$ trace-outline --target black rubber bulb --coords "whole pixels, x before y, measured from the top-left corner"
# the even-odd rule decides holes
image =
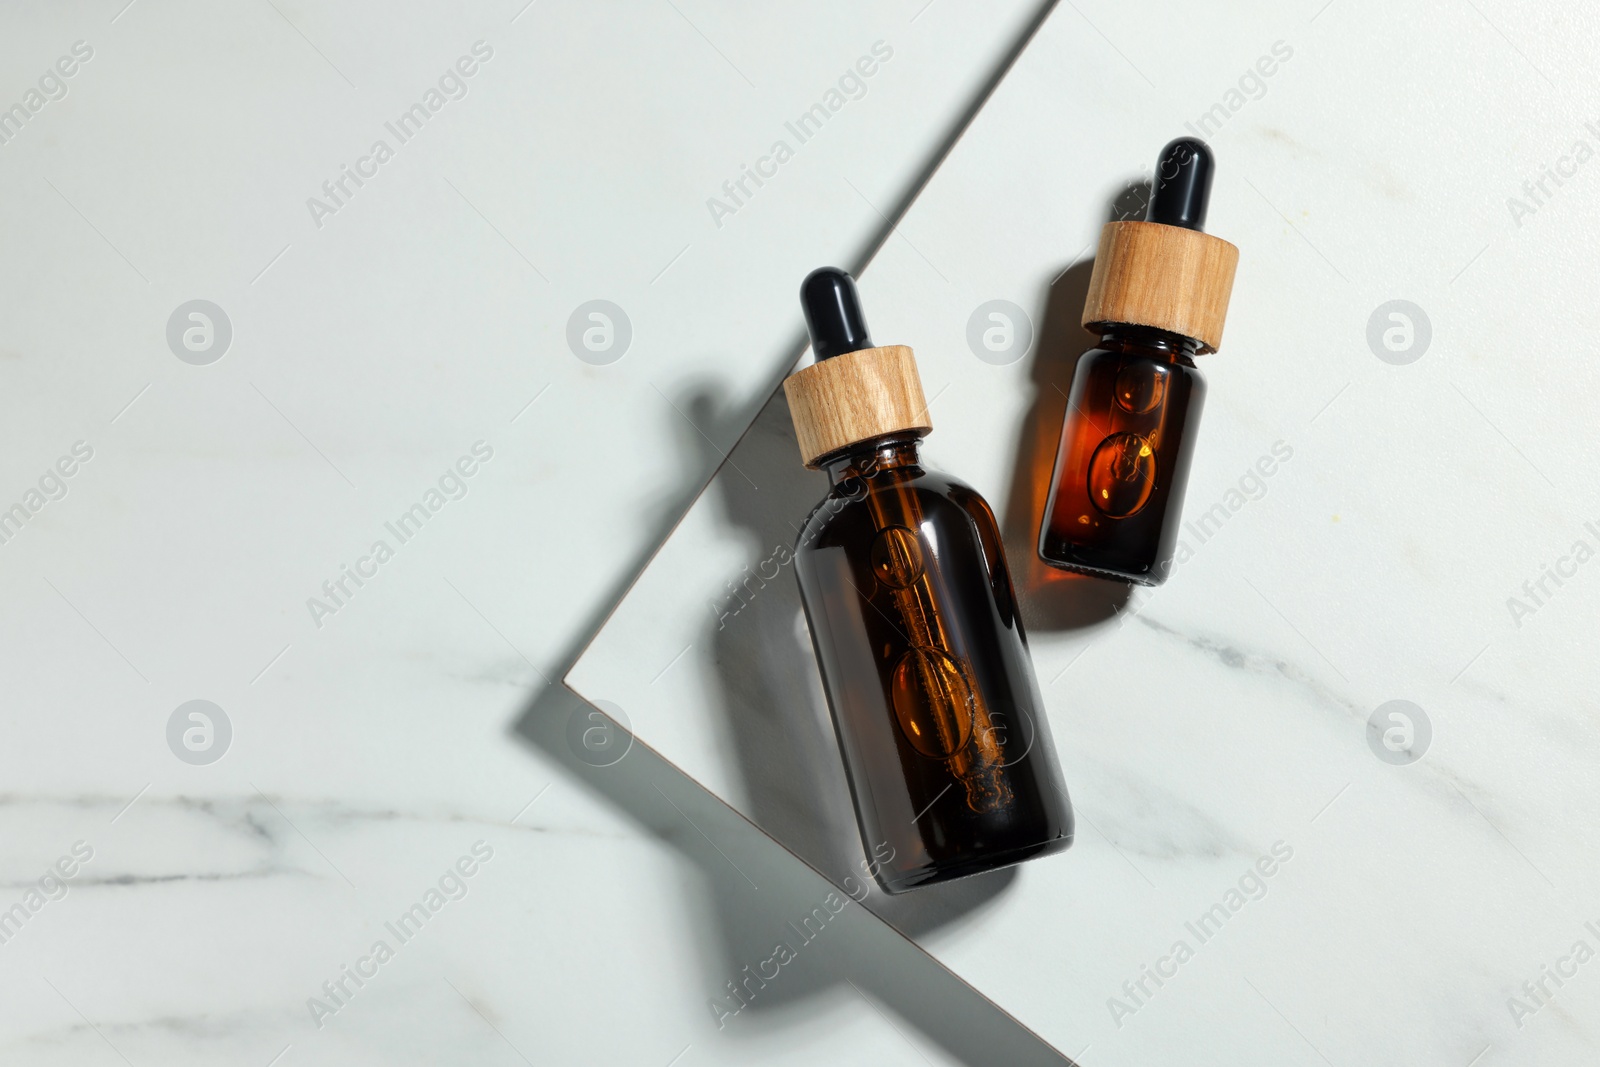
[[[1204,228],[1214,167],[1213,155],[1203,141],[1187,137],[1173,140],[1163,150],[1156,169],[1154,192],[1148,210],[1147,221],[1200,231]]]
[[[873,346],[861,307],[854,280],[848,272],[832,267],[822,267],[811,272],[802,283],[800,295],[814,356],[819,361]]]

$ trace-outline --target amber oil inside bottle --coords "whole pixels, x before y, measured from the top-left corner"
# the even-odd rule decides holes
[[[1074,377],[1039,544],[1041,558],[1057,566],[1151,586],[1165,579],[1177,539],[1181,507],[1205,393],[1204,381],[1194,364],[1195,340],[1154,328],[1120,324],[1107,327],[1098,347],[1082,355]]]

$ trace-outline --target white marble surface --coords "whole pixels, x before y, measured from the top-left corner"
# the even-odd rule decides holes
[[[1586,644],[1600,606],[1600,506],[1589,407],[1600,381],[1594,357],[1599,125],[1590,91],[1600,20],[1580,5],[1334,3],[1060,7],[861,280],[875,341],[916,347],[936,423],[924,455],[978,486],[1000,513],[1080,831],[1071,851],[999,876],[868,905],[1063,1053],[1083,1064],[1426,1064],[1444,1067],[1592,1063],[1600,1044],[1600,952],[1597,668]],[[782,543],[824,488],[798,468],[786,412],[775,398],[569,677],[580,693],[621,706],[642,740],[835,880],[860,856],[791,576],[780,574],[719,626],[731,587]],[[1031,551],[1072,359],[1089,341],[1077,327],[1092,240],[1128,184],[1147,172],[1158,146],[1206,114],[1220,167],[1208,229],[1240,245],[1242,259],[1223,351],[1201,362],[1211,387],[1186,516],[1217,515],[1164,588],[1138,593],[1041,569]],[[994,298],[1025,308],[1038,342],[1018,363],[993,367],[967,348],[968,316]],[[1389,700],[1414,701],[1432,728],[1427,752],[1407,766],[1383,761],[1368,744],[1367,718]],[[1389,300],[1413,301],[1432,324],[1428,348],[1400,354],[1368,345],[1368,321]],[[1219,904],[1215,929],[1190,926]]]
[[[566,745],[566,718],[579,706],[557,679],[800,348],[792,283],[813,262],[859,259],[1036,12],[1035,3],[634,4],[99,0],[6,6],[0,13],[0,108],[23,106],[0,144],[0,424],[0,510],[24,506],[0,548],[0,659],[9,742],[0,747],[1,919],[22,904],[0,949],[0,1059],[7,1063],[385,1064],[949,1062],[968,1032],[1016,1041],[1018,1029],[858,907],[838,918],[842,934],[804,956],[758,1012],[720,1030],[705,1001],[751,959],[731,952],[726,929],[775,930],[825,897],[824,882],[642,747],[615,768],[586,768]],[[872,77],[844,83],[837,114],[725,219],[706,206],[881,43]],[[595,298],[624,308],[633,337],[619,361],[595,366],[568,349],[568,317]],[[232,340],[214,363],[184,362],[168,344],[168,317],[196,298],[223,308]],[[168,718],[192,699],[221,707],[232,735],[216,762],[189,764],[168,746]],[[728,904],[722,856],[734,859],[763,895]],[[404,942],[386,927],[417,902],[439,906]],[[421,502],[427,525],[403,540],[385,526]],[[402,139],[387,126],[420,102],[427,123]],[[65,889],[41,877],[80,841]]]

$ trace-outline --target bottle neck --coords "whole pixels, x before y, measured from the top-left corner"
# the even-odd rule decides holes
[[[886,436],[862,442],[823,460],[820,465],[827,472],[833,491],[850,492],[864,480],[892,471],[920,467],[919,444],[921,433],[913,432]]]
[[[1198,352],[1199,341],[1173,332],[1153,327],[1124,323],[1104,323],[1102,327],[1101,348],[1113,351],[1143,354],[1157,358],[1164,356],[1171,362],[1191,362]]]

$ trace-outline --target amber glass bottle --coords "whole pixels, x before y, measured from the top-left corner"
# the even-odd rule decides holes
[[[832,487],[799,534],[795,559],[801,592],[865,847],[881,885],[891,893],[1003,867],[1066,848],[1074,836],[1071,808],[1060,776],[994,516],[976,490],[921,465],[917,441],[930,430],[912,352],[903,346],[872,347],[849,274],[826,267],[810,275],[801,289],[817,361],[784,383],[805,464],[828,472]]]
[[[1112,222],[1103,229],[1083,317],[1084,326],[1102,332],[1101,346],[1081,355],[1074,376],[1039,541],[1040,558],[1053,566],[1148,585],[1161,584],[1169,572],[1206,387],[1193,362],[1196,354],[1215,351],[1220,340],[1238,255],[1235,246],[1202,232],[1213,170],[1210,152],[1201,141],[1184,137],[1163,149],[1146,222]]]

